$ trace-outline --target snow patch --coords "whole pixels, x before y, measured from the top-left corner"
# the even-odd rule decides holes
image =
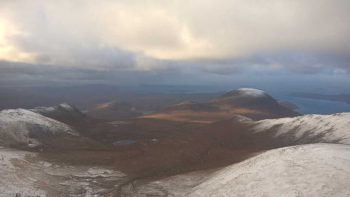
[[[238,121],[239,122],[246,123],[250,123],[254,121],[250,118],[242,115],[233,115],[235,116],[231,119]]]
[[[75,111],[73,107],[70,105],[66,103],[63,103],[58,106],[61,107],[67,110],[68,111]]]

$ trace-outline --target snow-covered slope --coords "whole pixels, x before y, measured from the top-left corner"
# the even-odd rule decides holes
[[[28,147],[40,145],[40,137],[46,137],[62,135],[75,136],[80,135],[69,126],[65,124],[47,117],[41,115],[28,110],[22,109],[12,109],[10,110],[4,110],[0,111],[0,145],[5,146],[28,146]]]
[[[335,143],[350,144],[350,113],[337,113],[339,114],[327,115],[306,115],[292,118],[270,119],[258,121],[254,123],[253,130],[259,133],[265,133],[272,136],[291,143],[313,143],[320,142]]]
[[[207,180],[193,189],[188,196],[290,196],[350,196],[350,146],[346,145],[324,144],[308,145],[296,146],[272,150],[240,163],[224,168],[213,175]]]

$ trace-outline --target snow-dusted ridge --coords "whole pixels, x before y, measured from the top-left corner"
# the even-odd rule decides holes
[[[75,109],[70,105],[66,103],[62,103],[57,106],[43,107],[37,107],[33,109],[30,110],[37,113],[47,113],[63,110],[74,113],[76,112],[76,109]]]
[[[326,144],[313,144],[311,145],[305,145],[289,147],[272,150],[255,157],[234,165],[224,168],[213,175],[207,180],[192,190],[188,196],[284,196],[350,196],[350,146],[346,145]]]
[[[29,110],[42,115],[68,124],[77,123],[87,118],[86,117],[80,110],[79,110],[73,106],[66,103],[63,103],[56,106],[46,107],[37,107]]]
[[[313,139],[312,143],[313,142],[324,142],[331,143],[333,142],[345,144],[350,144],[350,113],[336,113],[338,114],[326,115],[314,115],[316,114],[300,116],[291,118],[270,119],[258,121],[254,123],[253,130],[256,132],[263,132],[267,133],[270,132],[274,132],[275,137],[287,136],[292,137],[296,140],[301,140],[305,141],[309,139]]]
[[[25,109],[11,109],[9,110],[4,110],[0,111],[0,145],[9,146],[24,145],[31,146],[35,146],[40,145],[38,138],[45,136],[53,136],[63,134],[74,136],[78,136],[80,134],[66,124],[60,122]]]

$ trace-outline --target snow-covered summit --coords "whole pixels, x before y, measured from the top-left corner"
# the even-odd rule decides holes
[[[350,194],[350,159],[350,146],[346,145],[324,144],[315,144],[311,145],[306,145],[289,147],[272,150],[237,164],[224,168],[213,175],[206,181],[194,188],[192,192],[187,196],[279,196],[346,196]]]
[[[288,138],[290,140],[297,141],[301,143],[320,142],[324,142],[331,143],[333,142],[345,144],[350,144],[350,113],[336,113],[338,114],[326,115],[317,115],[313,114],[289,118],[269,119],[258,121],[254,124],[253,131],[261,133],[272,133],[276,137]]]
[[[29,110],[21,109],[10,109],[0,111],[0,145],[9,146],[18,146],[16,145],[33,146],[40,145],[40,142],[39,138],[45,136],[53,136],[62,134],[74,136],[80,135],[73,129],[69,126],[63,123],[36,113]]]
[[[253,98],[266,97],[268,94],[264,91],[258,89],[250,88],[241,88],[234,90],[226,93],[226,94],[223,95],[223,97],[237,96],[244,97],[251,97]]]
[[[237,90],[239,93],[245,96],[249,96],[256,97],[266,96],[267,93],[263,91],[258,89],[248,88],[241,88]]]

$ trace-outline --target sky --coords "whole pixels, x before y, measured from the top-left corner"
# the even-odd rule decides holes
[[[281,89],[291,87],[295,89],[309,87],[309,89],[322,88],[350,91],[350,63],[350,1],[346,0],[166,0],[77,0],[73,1],[35,0],[0,0],[0,85],[5,86],[9,85],[20,86],[24,85],[105,83],[120,85],[155,84],[208,85],[212,84],[234,86],[248,85],[254,87],[277,88]]]

